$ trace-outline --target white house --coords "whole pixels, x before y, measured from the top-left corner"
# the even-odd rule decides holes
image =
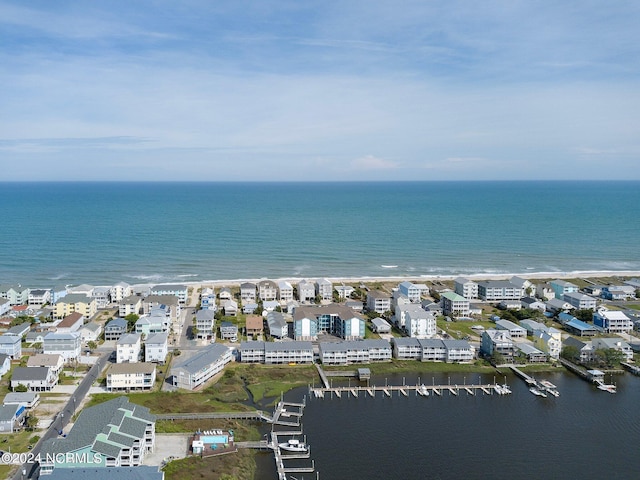
[[[269,312],[267,315],[267,324],[269,331],[269,333],[272,337],[283,338],[287,337],[289,332],[289,326],[285,319],[283,314],[279,312]]]
[[[596,299],[587,295],[577,292],[573,292],[564,294],[563,299],[566,303],[567,302],[577,309],[586,309],[595,310],[597,305]]]
[[[436,320],[433,314],[424,310],[420,306],[415,305],[416,308],[409,308],[405,310],[405,329],[410,337],[419,338],[431,338],[435,336],[436,332]]]
[[[99,337],[102,332],[102,325],[95,322],[89,322],[83,326],[79,331],[81,336],[82,342],[88,342],[92,341],[94,342],[98,341]]]
[[[141,347],[141,335],[138,333],[123,334],[116,342],[116,363],[138,362],[140,357]]]
[[[0,354],[4,354],[14,359],[19,359],[22,355],[21,340],[23,339],[19,336],[15,335],[0,335]]]
[[[65,333],[53,332],[48,332],[43,339],[43,353],[55,355],[56,354],[62,355],[66,362],[67,361],[77,359],[81,354],[81,338],[78,332]]]
[[[454,289],[455,293],[463,297],[468,300],[478,298],[478,284],[473,281],[463,277],[459,277],[454,280]]]
[[[120,303],[124,299],[132,295],[132,291],[131,287],[128,283],[124,282],[120,282],[110,287],[110,293],[111,301],[116,303]]]
[[[420,288],[415,285],[412,282],[406,281],[399,284],[398,289],[401,293],[407,297],[411,303],[420,303],[421,297],[421,292]]]
[[[633,351],[628,343],[619,338],[594,338],[592,341],[592,345],[594,352],[601,349],[606,350],[611,349],[616,350],[622,352],[625,356],[625,361],[633,361]]]
[[[199,339],[203,339],[213,341],[215,341],[216,337],[216,332],[215,323],[216,323],[214,310],[200,310],[196,312],[196,322],[195,326],[197,331],[196,337]]]
[[[120,300],[119,305],[119,316],[123,318],[130,314],[134,314],[139,315],[142,309],[142,297],[134,295],[130,295]]]
[[[450,292],[444,292],[441,296],[442,310],[444,315],[466,316],[470,314],[470,303],[467,298],[455,292],[448,291]]]
[[[608,333],[629,333],[633,328],[633,323],[623,312],[619,311],[609,310],[602,308],[593,313],[593,324],[602,328]]]
[[[11,380],[11,387],[13,391],[20,385],[26,386],[31,391],[35,391],[39,392],[44,391],[49,391],[58,383],[58,376],[48,367],[15,367],[12,373]]]
[[[145,349],[144,347],[145,362],[156,362],[162,364],[165,362],[168,351],[168,333],[157,333],[149,336],[144,343]]]
[[[324,278],[316,281],[315,291],[317,296],[319,296],[321,300],[326,301],[331,301],[333,297],[333,287],[332,282],[327,279],[328,278]]]
[[[59,333],[69,333],[78,331],[83,324],[85,319],[84,315],[79,312],[73,312],[63,318],[56,326],[56,331]]]
[[[315,298],[315,284],[306,280],[303,280],[298,283],[298,298],[300,302],[307,303],[312,303]]]
[[[293,291],[294,293],[293,286],[287,281],[278,281],[278,299],[282,302],[286,303],[294,299]]]
[[[231,349],[215,342],[200,350],[194,355],[174,365],[171,370],[173,385],[184,389],[193,390],[200,386],[224,369],[225,365],[233,360]]]
[[[380,314],[384,313],[391,310],[391,296],[381,291],[377,290],[370,290],[367,295],[367,307],[370,311],[374,311]]]
[[[156,376],[156,366],[151,363],[139,362],[141,363],[129,363],[111,364],[107,370],[106,377],[106,387],[108,392],[125,392],[141,390],[151,390],[155,384]]]
[[[34,367],[45,367],[50,368],[55,375],[59,375],[62,370],[64,366],[64,357],[59,354],[36,354],[28,358],[27,367],[31,368]]]

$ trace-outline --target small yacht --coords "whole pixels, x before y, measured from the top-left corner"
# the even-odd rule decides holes
[[[306,444],[296,439],[289,439],[289,441],[278,444],[279,448],[286,451],[293,452],[307,452],[308,448]]]
[[[532,394],[545,398],[547,397],[546,393],[545,393],[536,387],[533,386],[529,388],[529,390]]]

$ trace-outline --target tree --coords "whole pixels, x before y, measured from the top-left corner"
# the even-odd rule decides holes
[[[436,303],[440,302],[441,298],[441,294],[433,289],[432,289],[430,293],[431,293],[431,296]]]
[[[564,346],[561,352],[561,356],[566,359],[572,361],[578,361],[580,358],[580,352],[578,348],[576,346],[572,345],[568,345]]]
[[[136,322],[139,318],[140,318],[138,314],[132,313],[124,317],[128,324],[128,330],[132,330]]]
[[[593,310],[589,309],[579,309],[581,310],[576,310],[572,312],[573,316],[580,320],[584,322],[588,322],[592,321],[593,317]]]
[[[34,415],[29,415],[26,420],[26,425],[29,430],[33,431],[37,426],[39,421],[37,417]]]
[[[89,350],[93,351],[94,350],[98,347],[97,343],[94,341],[90,341],[89,340],[88,345]]]
[[[23,384],[20,384],[14,388],[14,391],[17,392],[26,392],[28,391],[28,387],[27,386]]]

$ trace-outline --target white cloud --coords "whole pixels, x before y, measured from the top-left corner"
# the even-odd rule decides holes
[[[351,168],[359,170],[382,170],[395,169],[399,166],[397,162],[390,161],[385,159],[376,157],[372,155],[367,155],[354,159],[351,163]]]

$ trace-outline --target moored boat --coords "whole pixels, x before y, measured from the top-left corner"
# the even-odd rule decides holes
[[[533,386],[529,388],[529,390],[532,394],[545,398],[547,397],[546,393],[545,393],[536,387]]]
[[[293,452],[305,452],[309,449],[306,444],[296,439],[289,439],[289,441],[278,444],[279,448],[282,450]]]

